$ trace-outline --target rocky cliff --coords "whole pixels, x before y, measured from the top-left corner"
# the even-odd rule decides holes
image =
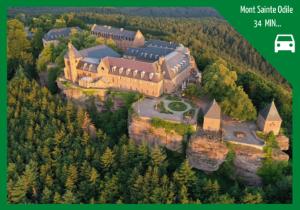
[[[289,149],[289,138],[287,136],[283,135],[280,135],[276,137],[276,139],[278,143],[278,145],[280,149],[285,151]]]
[[[213,138],[211,137],[213,136],[201,134],[203,135],[196,135],[192,136],[189,142],[187,150],[187,157],[189,162],[192,167],[208,172],[210,172],[218,170],[220,165],[225,161],[228,151],[228,149],[224,143],[218,139]]]
[[[265,153],[264,151],[250,146],[240,145],[233,145],[233,148],[235,152],[235,156],[234,163],[236,170],[236,176],[247,184],[250,185],[260,185],[262,181],[260,177],[257,175],[257,171],[262,165],[263,161],[265,157]],[[289,156],[285,153],[278,149],[273,149],[272,156],[273,159],[279,161],[287,161],[289,160]]]
[[[217,171],[222,164],[226,159],[229,150],[220,133],[206,132],[200,130],[189,139],[186,152],[188,161],[192,167],[207,172]],[[233,163],[234,165],[236,178],[248,185],[257,186],[262,184],[261,178],[257,175],[257,171],[262,165],[265,157],[265,153],[262,146],[242,144],[237,143],[230,143],[235,155]],[[128,127],[130,138],[134,140],[138,144],[145,142],[152,146],[156,145],[165,146],[169,149],[175,151],[181,151],[183,137],[175,132],[167,132],[162,128],[155,128],[152,126],[149,118],[143,118],[132,115]],[[280,148],[281,149],[273,149],[272,156],[273,160],[285,161],[289,161],[289,156],[281,150],[287,148],[286,139]]]
[[[140,143],[146,142],[149,146],[153,146],[157,145],[164,146],[169,149],[175,151],[181,151],[183,136],[180,135],[173,131],[169,132],[166,132],[165,129],[161,128],[155,128],[151,125],[150,120],[151,119],[143,118],[132,115],[130,120],[129,121],[128,131],[129,133],[130,138],[134,140],[137,144],[142,144]]]
[[[213,135],[209,135],[202,133],[201,134],[197,133],[197,135],[192,136],[189,142],[187,150],[187,157],[191,166],[198,169],[202,170],[206,172],[210,172],[217,171],[222,163],[225,161],[228,151],[226,144],[222,141],[220,137]],[[257,175],[257,171],[262,165],[263,161],[265,157],[265,153],[262,147],[260,149],[251,145],[232,144],[232,148],[235,154],[234,162],[233,162],[235,169],[235,174],[237,178],[245,183],[245,184],[259,186],[262,182],[261,178]],[[273,160],[285,161],[289,161],[289,156],[285,153],[278,149],[273,149],[272,156]]]
[[[263,150],[243,145],[232,145],[233,149],[235,153],[234,165],[235,167],[236,177],[237,177],[242,181],[249,185],[260,185],[262,181],[260,177],[257,175],[257,171],[262,165],[262,161],[264,157],[264,153]]]

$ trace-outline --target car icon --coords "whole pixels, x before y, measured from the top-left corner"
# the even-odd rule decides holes
[[[291,51],[293,54],[295,51],[295,43],[294,38],[292,34],[279,34],[276,36],[275,43],[275,53],[278,53],[280,51]]]

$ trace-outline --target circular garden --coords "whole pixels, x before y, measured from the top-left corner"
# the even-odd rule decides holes
[[[185,103],[178,101],[174,101],[168,104],[168,108],[172,110],[173,111],[181,111],[179,112],[184,111],[187,109],[187,105]]]

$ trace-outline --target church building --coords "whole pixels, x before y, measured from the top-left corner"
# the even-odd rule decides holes
[[[84,88],[99,88],[103,89],[110,88],[139,92],[148,96],[154,97],[158,97],[165,93],[171,93],[180,88],[183,83],[187,81],[193,71],[197,68],[193,58],[190,54],[189,49],[183,46],[168,42],[153,40],[146,43],[144,46],[135,48],[128,48],[123,57],[105,45],[101,45],[94,47],[78,51],[70,42],[68,45],[68,53],[64,56],[65,63],[64,74],[66,79]],[[159,45],[152,46],[153,43],[159,43]]]

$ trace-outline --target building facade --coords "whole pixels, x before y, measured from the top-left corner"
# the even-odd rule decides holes
[[[95,36],[104,38],[105,39],[110,39],[114,40],[118,48],[123,49],[121,50],[126,50],[130,47],[139,47],[144,45],[145,41],[145,39],[143,35],[138,29],[135,33],[135,31],[126,30],[123,28],[117,28],[109,26],[103,25],[105,26],[94,24],[91,29],[91,34],[95,35]]]
[[[279,114],[275,105],[274,101],[272,101],[269,105],[262,110],[260,112],[258,116],[257,123],[259,129],[265,133],[273,132],[276,135],[278,135],[280,131],[282,120]]]
[[[165,93],[171,93],[181,86],[183,82],[187,81],[191,73],[196,67],[188,49],[179,45],[171,50],[166,50],[161,46],[157,49],[149,49],[146,43],[143,47],[137,48],[133,48],[127,49],[142,52],[146,51],[149,52],[141,57],[130,57],[129,52],[125,53],[123,57],[105,45],[101,45],[79,51],[70,43],[68,45],[68,52],[65,57],[65,66],[64,70],[65,78],[85,88],[99,88],[103,89],[110,88],[139,92],[148,96],[154,97],[158,97]],[[163,50],[166,53],[158,53]]]

